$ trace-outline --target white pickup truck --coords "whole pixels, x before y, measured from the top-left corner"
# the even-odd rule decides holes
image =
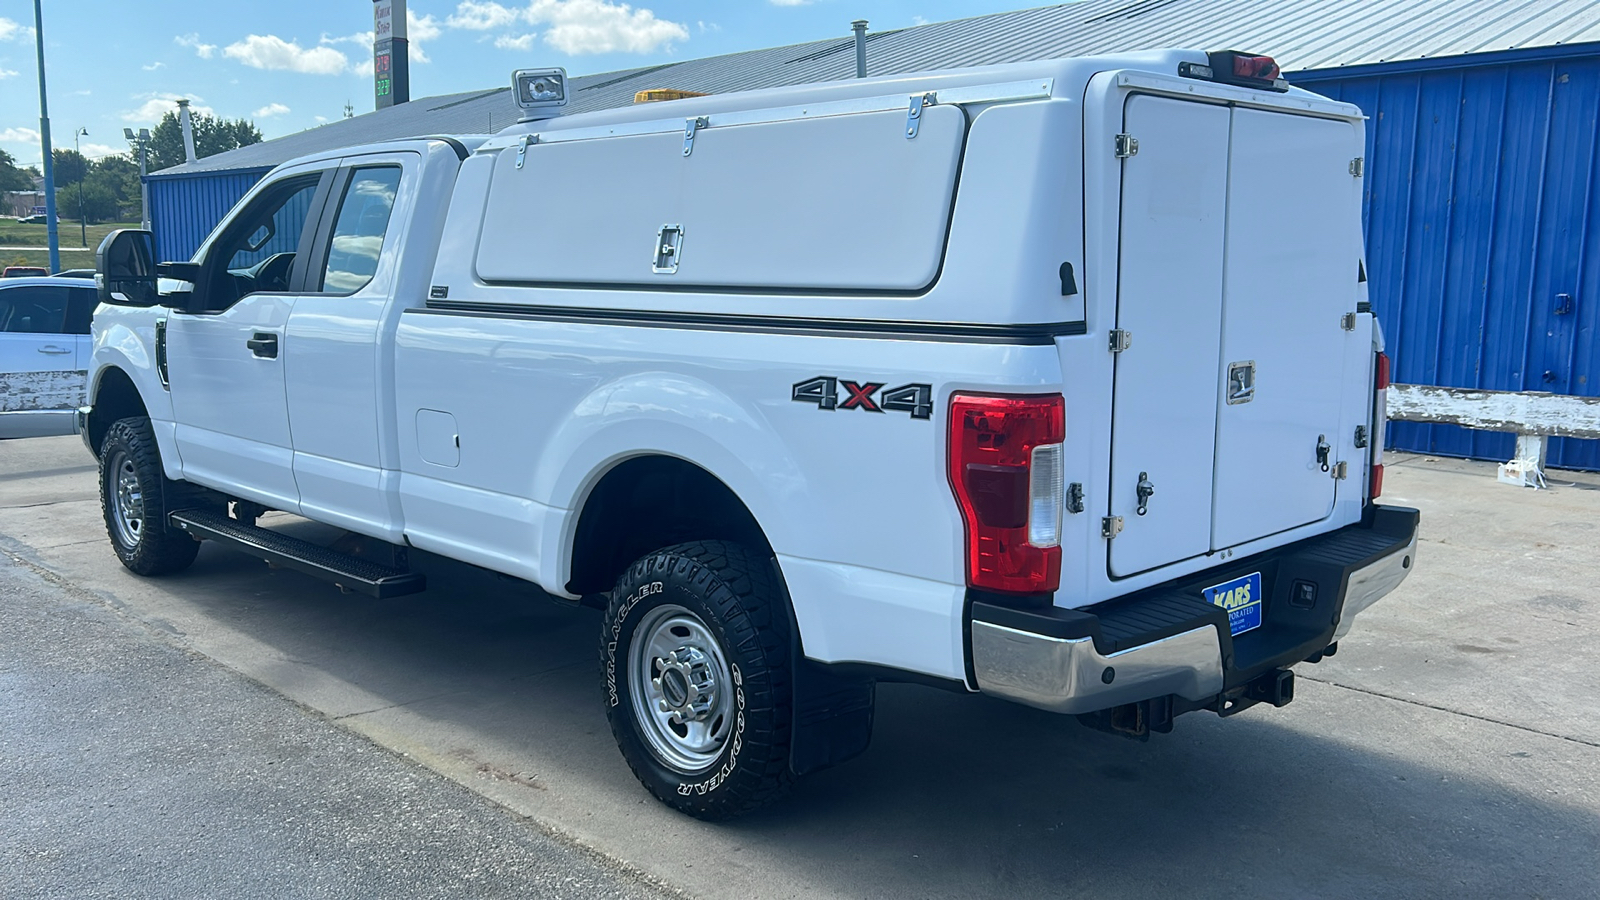
[[[380,597],[424,588],[405,556],[410,547],[527,580],[554,596],[603,608],[600,693],[624,757],[654,796],[696,817],[728,817],[772,800],[798,776],[852,757],[868,745],[877,680],[913,681],[1007,698],[1138,739],[1170,730],[1176,714],[1291,701],[1294,665],[1331,655],[1357,614],[1403,581],[1415,558],[1418,512],[1378,504],[1387,363],[1365,296],[1361,227],[1363,121],[1358,108],[1286,86],[1265,56],[1172,51],[1027,63],[693,98],[567,117],[550,115],[565,86],[558,72],[514,77],[528,119],[494,137],[417,139],[355,148],[283,164],[252,189],[187,263],[153,263],[148,232],[122,231],[101,245],[90,403],[78,425],[100,463],[105,517],[115,553],[142,576],[181,570],[209,539]],[[392,545],[384,565],[304,542],[255,522],[266,509],[286,511]]]

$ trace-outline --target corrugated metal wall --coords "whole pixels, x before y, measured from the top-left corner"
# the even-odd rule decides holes
[[[148,183],[150,215],[158,259],[175,261],[188,260],[213,228],[242,196],[264,176],[269,168],[208,173],[184,177],[151,177]]]
[[[1597,111],[1600,107],[1599,55],[1429,71],[1382,72],[1352,78],[1329,72],[1293,74],[1296,84],[1360,106],[1368,115],[1365,211],[1370,298],[1386,329],[1397,382],[1600,396],[1600,343],[1595,340],[1600,308],[1600,157],[1597,153]],[[1452,426],[1393,423],[1388,446],[1441,454],[1505,460],[1513,454],[1514,437]],[[1551,439],[1551,465],[1571,468],[1600,469],[1600,441]]]

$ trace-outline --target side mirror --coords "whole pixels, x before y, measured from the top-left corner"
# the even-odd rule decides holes
[[[95,281],[100,302],[108,304],[149,308],[158,304],[157,277],[154,256],[153,236],[150,231],[137,229],[118,229],[109,233],[97,249]]]

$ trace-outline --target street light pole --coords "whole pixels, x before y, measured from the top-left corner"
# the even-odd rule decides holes
[[[60,271],[59,238],[57,226],[52,154],[48,116],[41,0],[35,0],[36,38],[40,93],[42,162],[46,210],[49,265],[52,273]]]
[[[131,128],[124,128],[125,139],[137,148],[139,159],[141,191],[141,227],[148,231],[151,227],[148,206],[148,188],[145,180],[147,172],[147,151],[150,140],[150,133],[147,129],[141,128],[136,136]]]
[[[78,188],[80,215],[80,243],[82,247],[87,247],[86,238],[86,211],[84,207],[83,190],[83,182],[87,173],[87,165],[85,160],[84,171],[80,173],[78,181]],[[79,138],[88,134],[86,127],[81,127],[74,132],[74,148],[81,162],[83,158],[79,146]]]

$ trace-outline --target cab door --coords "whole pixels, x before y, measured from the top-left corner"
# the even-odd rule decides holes
[[[397,478],[398,460],[385,463],[385,454],[398,455],[384,438],[395,433],[393,398],[380,390],[390,382],[380,376],[386,359],[391,359],[392,329],[383,327],[387,316],[399,316],[392,303],[400,260],[397,252],[416,197],[421,157],[416,152],[393,152],[345,159],[333,182],[327,209],[313,244],[304,289],[289,315],[285,333],[284,366],[295,479],[301,491],[301,512],[308,517],[397,543],[403,538],[399,502],[392,481]]]
[[[254,194],[201,251],[201,270],[196,287],[200,309],[172,312],[167,321],[169,384],[176,423],[175,436],[185,479],[278,509],[299,512],[299,492],[294,479],[283,361],[284,331],[297,299],[305,290],[308,252],[333,173],[331,163],[291,169]]]

